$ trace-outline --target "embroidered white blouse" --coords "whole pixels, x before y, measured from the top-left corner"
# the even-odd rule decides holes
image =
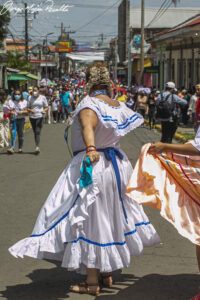
[[[115,107],[111,106],[105,102],[98,99],[94,97],[86,96],[81,102],[78,106],[72,118],[71,123],[71,132],[72,150],[75,151],[85,150],[85,145],[83,139],[81,135],[81,126],[79,121],[77,117],[80,111],[84,109],[88,108],[94,111],[98,118],[98,124],[95,130],[95,144],[97,148],[102,148],[113,147],[118,148],[120,147],[119,143],[120,137],[125,135],[132,130],[140,126],[144,121],[143,117],[139,114],[133,111],[126,106],[127,105],[119,101],[120,107]]]

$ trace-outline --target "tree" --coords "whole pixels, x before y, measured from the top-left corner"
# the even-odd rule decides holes
[[[8,59],[8,61],[7,66],[11,68],[18,69],[21,71],[31,71],[31,65],[27,62],[25,58],[24,53],[18,52],[20,51],[13,50],[11,51],[7,51]]]
[[[10,14],[8,10],[4,11],[2,10],[4,9],[3,6],[0,5],[0,12],[2,12],[0,16],[0,49],[3,45],[3,42],[6,37],[8,32],[7,27],[10,21]]]

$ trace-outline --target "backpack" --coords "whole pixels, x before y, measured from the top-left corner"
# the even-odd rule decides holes
[[[161,94],[161,99],[157,105],[156,106],[157,111],[156,114],[156,118],[161,119],[168,119],[173,116],[173,111],[175,106],[173,94],[172,95],[172,104],[169,103],[168,100],[171,95],[172,94],[167,95],[165,99],[162,92]]]

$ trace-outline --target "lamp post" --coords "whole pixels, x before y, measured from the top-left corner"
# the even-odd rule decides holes
[[[145,21],[145,0],[141,0],[141,46],[140,63],[140,85],[143,85],[144,83],[144,41],[145,27],[144,29]]]
[[[46,62],[46,67],[45,71],[46,83],[46,87],[47,85],[47,50],[46,52],[46,56],[45,54]],[[51,35],[55,33],[49,33],[45,35],[46,37],[46,48],[47,46],[47,38],[50,34]]]

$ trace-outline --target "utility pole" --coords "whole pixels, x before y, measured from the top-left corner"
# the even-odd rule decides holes
[[[48,36],[53,34],[53,32],[51,33],[46,34],[46,41],[45,39],[46,47],[46,52],[45,56],[46,62],[45,74],[46,80],[46,87],[47,85],[47,76],[48,78],[47,71],[47,57],[48,59],[47,55],[48,49],[48,45],[47,38]]]
[[[114,77],[116,83],[117,80],[117,72],[118,58],[118,40],[116,37],[115,42],[115,62]]]
[[[28,51],[29,53],[28,44],[29,44],[28,41],[28,14],[27,3],[24,3],[25,9],[25,57],[27,62],[28,60]]]
[[[142,85],[143,85],[144,82],[143,81],[144,77],[143,79],[144,67],[144,30],[145,14],[145,0],[141,0],[141,47],[140,64],[140,80],[139,84]]]
[[[104,38],[104,34],[102,34],[104,33],[100,34],[101,42],[103,46]]]
[[[132,59],[131,46],[132,32],[132,28],[129,28],[129,44],[128,59],[128,88],[131,89],[132,83]]]
[[[60,28],[61,30],[61,34],[59,38],[58,42],[70,42],[70,38],[69,34],[72,34],[77,32],[75,31],[65,31],[66,28],[70,28],[70,26],[66,27],[65,28],[62,22],[60,27],[56,27],[55,25],[55,28]],[[62,73],[61,71],[62,67],[63,55],[62,57],[60,53],[59,54],[59,78],[61,78],[61,73]],[[65,62],[65,69],[68,69],[68,60],[66,57]]]

